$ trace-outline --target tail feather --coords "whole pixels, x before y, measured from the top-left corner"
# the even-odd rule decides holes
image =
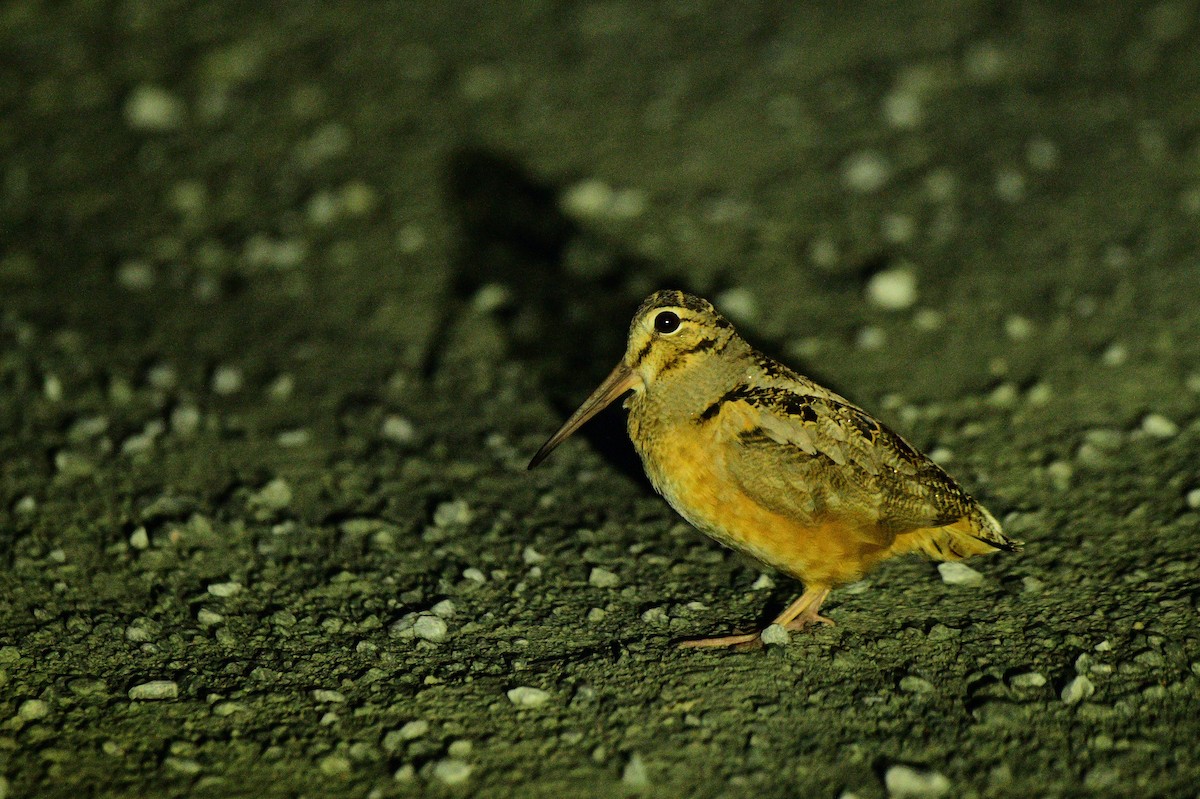
[[[895,554],[920,550],[937,561],[956,561],[1001,550],[1011,552],[1019,551],[1024,543],[1005,535],[996,519],[983,507],[977,505],[971,514],[951,524],[937,527],[923,528],[898,535],[892,549]]]

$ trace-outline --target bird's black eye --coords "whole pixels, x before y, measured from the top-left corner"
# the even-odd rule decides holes
[[[666,335],[672,334],[678,330],[680,325],[680,318],[676,313],[669,311],[664,311],[655,316],[654,325],[656,331],[661,334]]]

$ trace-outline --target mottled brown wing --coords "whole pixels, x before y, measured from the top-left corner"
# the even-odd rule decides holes
[[[785,387],[745,387],[726,396],[717,421],[722,424],[726,467],[745,493],[770,509],[801,519],[841,518],[867,539],[887,543],[895,534],[915,529],[950,524],[970,514],[973,501],[937,465],[913,449],[901,437],[857,407],[826,396],[806,395]]]

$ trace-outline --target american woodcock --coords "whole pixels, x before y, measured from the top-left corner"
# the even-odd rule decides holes
[[[716,540],[802,581],[806,590],[772,622],[790,630],[832,621],[817,613],[833,587],[857,580],[885,558],[919,550],[937,560],[957,560],[998,550],[1016,551],[1022,544],[1006,536],[993,516],[935,463],[861,408],[750,347],[708,301],[679,291],[659,291],[645,300],[632,320],[626,353],[618,366],[529,462],[531,469],[592,416],[628,391],[628,432],[654,487],[689,523]],[[758,644],[761,631],[683,642],[692,647]]]

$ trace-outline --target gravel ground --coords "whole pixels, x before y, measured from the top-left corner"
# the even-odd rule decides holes
[[[656,796],[853,797],[1196,796],[1200,779],[1200,469],[1200,27],[1197,3],[831,3],[603,2],[205,3],[10,0],[0,17],[0,796]],[[827,612],[839,623],[753,653],[677,651],[672,642],[768,620],[799,588],[726,552],[687,527],[645,484],[614,410],[531,474],[526,459],[619,357],[628,319],[642,295],[664,285],[708,295],[756,342],[865,405],[947,465],[1028,547],[957,571],[901,559],[833,595]]]

